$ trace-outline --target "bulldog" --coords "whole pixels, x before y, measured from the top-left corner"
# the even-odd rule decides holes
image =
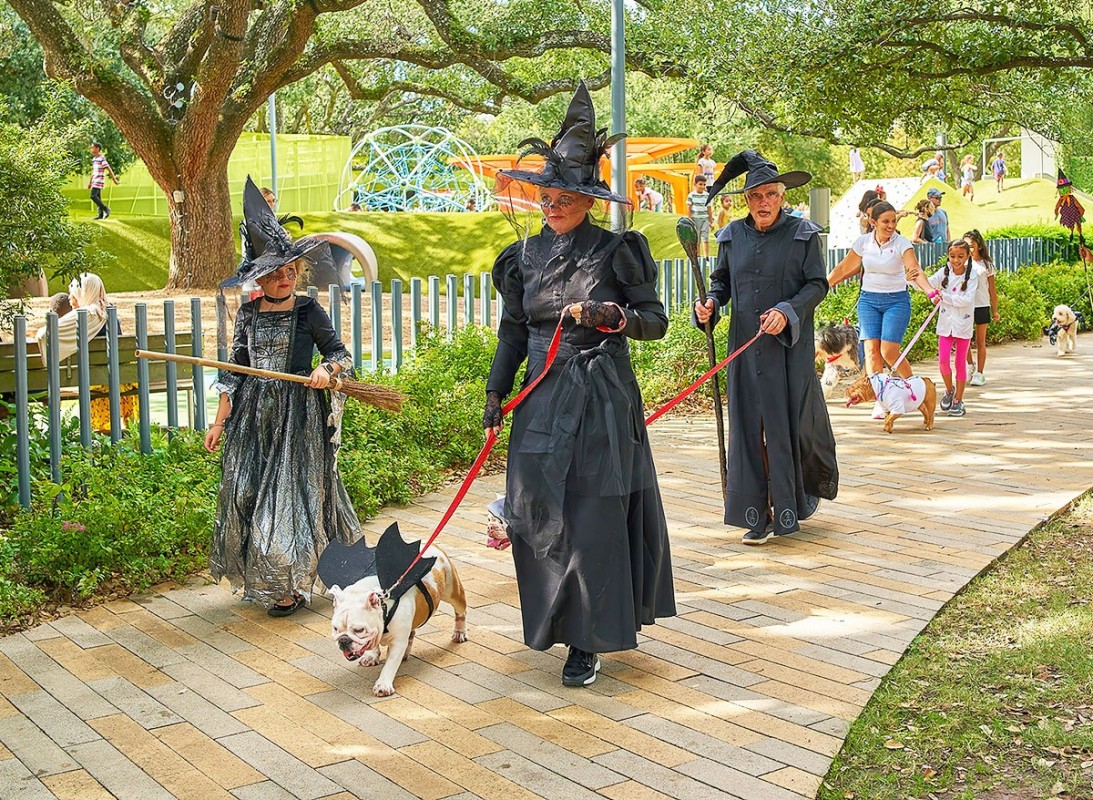
[[[328,587],[333,599],[332,636],[346,659],[369,668],[380,663],[380,646],[387,647],[387,656],[383,667],[373,687],[373,695],[383,697],[394,694],[393,680],[404,659],[410,655],[416,630],[431,618],[441,600],[450,604],[455,612],[451,641],[457,643],[466,641],[466,600],[464,588],[454,565],[439,548],[432,546],[426,550],[420,563],[427,565],[433,559],[431,567],[394,600],[386,599],[379,575],[367,575],[345,588],[335,585]]]

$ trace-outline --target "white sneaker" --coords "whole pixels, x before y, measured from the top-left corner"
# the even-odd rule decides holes
[[[879,401],[874,404],[871,415],[872,419],[877,420],[884,420],[887,416],[887,412],[882,404]]]
[[[969,382],[971,386],[983,386],[986,382],[986,378],[982,372],[974,372]]]

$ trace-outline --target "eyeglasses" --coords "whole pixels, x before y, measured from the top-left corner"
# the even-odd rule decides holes
[[[750,202],[758,202],[763,200],[770,201],[776,201],[780,199],[782,195],[778,190],[771,190],[764,192],[750,192],[745,195],[745,198]]]
[[[571,195],[561,195],[556,200],[552,200],[548,197],[544,196],[540,197],[539,202],[540,208],[547,210],[556,208],[563,211],[567,211],[573,207],[578,201],[578,197]]]

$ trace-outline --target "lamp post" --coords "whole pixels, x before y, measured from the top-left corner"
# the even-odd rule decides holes
[[[270,136],[271,174],[271,188],[275,197],[279,199],[277,164],[277,149],[276,145],[277,127],[277,121],[275,93],[271,93],[268,99],[268,125]],[[275,210],[278,203],[275,202]]]
[[[611,108],[612,132],[616,133],[625,131],[625,72],[626,66],[624,24],[624,0],[612,0],[611,27]],[[625,140],[620,140],[613,146],[612,159],[612,189],[617,195],[628,196]],[[625,208],[617,203],[612,205],[612,229],[617,233],[621,233],[625,226]]]

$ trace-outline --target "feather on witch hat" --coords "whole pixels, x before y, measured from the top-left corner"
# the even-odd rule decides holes
[[[241,261],[236,274],[221,283],[221,288],[230,288],[265,276],[294,261],[302,261],[308,269],[331,257],[327,241],[306,238],[295,240],[287,233],[252,179],[248,175],[244,189],[243,202],[244,225],[251,252],[257,254],[253,259]]]
[[[541,171],[511,169],[497,171],[497,191],[503,192],[509,181],[518,181],[541,187],[568,191],[618,203],[630,204],[629,198],[613,193],[600,176],[600,160],[609,148],[627,135],[620,132],[609,137],[606,128],[596,129],[594,107],[586,84],[581,81],[571,101],[559,131],[550,143],[535,137],[525,139],[517,145],[522,149],[518,161],[529,155],[539,155],[545,160]]]

